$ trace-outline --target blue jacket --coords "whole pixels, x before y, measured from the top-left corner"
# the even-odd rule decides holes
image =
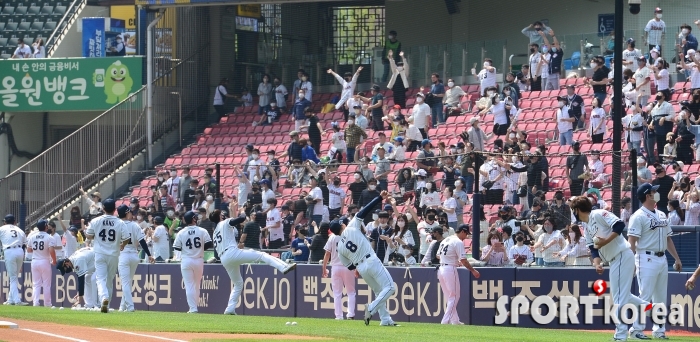
[[[296,120],[305,120],[306,118],[304,112],[304,111],[307,107],[311,106],[311,102],[304,98],[300,100],[298,98],[291,109],[291,111],[293,115]]]
[[[320,161],[316,154],[315,149],[314,151],[313,147],[306,145],[302,150],[302,162],[304,162],[307,160],[311,160],[315,163],[318,164]]]
[[[691,34],[686,35],[686,43],[684,47],[683,48],[684,54],[688,54],[687,53],[689,49],[697,50],[698,48],[698,39]]]

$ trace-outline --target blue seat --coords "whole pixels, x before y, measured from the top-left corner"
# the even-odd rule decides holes
[[[0,15],[4,16],[8,16],[13,14],[15,10],[15,7],[7,5],[3,7],[2,11],[0,11]]]
[[[564,60],[564,70],[572,70],[578,68],[579,68],[580,62],[580,53],[581,52],[577,51],[572,54],[571,58],[567,59]]]

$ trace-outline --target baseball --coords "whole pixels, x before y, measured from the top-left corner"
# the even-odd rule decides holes
[[[691,291],[693,290],[695,286],[693,284],[689,284],[687,287],[687,290]]]
[[[297,325],[297,322],[292,322],[291,325]]]
[[[286,322],[287,327],[288,326],[291,325],[291,322]]]
[[[600,240],[600,238],[598,238],[597,236],[593,238],[593,241],[594,245],[598,245],[598,244]]]

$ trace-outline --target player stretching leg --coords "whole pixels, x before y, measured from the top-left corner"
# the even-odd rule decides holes
[[[14,225],[15,221],[14,215],[9,214],[4,217],[4,224],[0,229],[0,243],[3,249],[7,274],[8,274],[10,285],[7,301],[3,305],[27,305],[29,304],[21,301],[18,286],[18,276],[21,271],[24,259],[24,250],[26,247],[26,235],[20,228]]]
[[[667,218],[664,212],[655,209],[656,204],[660,197],[657,191],[659,187],[647,183],[640,186],[637,191],[637,196],[643,206],[631,216],[628,231],[628,239],[635,256],[636,273],[639,289],[639,296],[642,300],[651,301],[655,303],[666,303],[668,281],[668,265],[665,251],[668,250],[675,260],[674,269],[681,271],[682,265],[671,237],[672,231],[668,224]],[[645,327],[637,320],[630,331],[630,338],[649,339],[643,332]],[[665,325],[653,325],[652,334],[655,339],[667,339],[665,332]],[[698,196],[697,192],[691,192],[688,197],[687,209],[691,206],[700,204],[691,202],[691,196]]]
[[[134,312],[134,306],[132,292],[132,280],[135,274],[138,265],[140,261],[136,244],[140,245],[149,259],[149,263],[154,263],[154,259],[151,255],[150,251],[145,240],[145,236],[140,226],[131,220],[133,216],[128,206],[122,204],[117,209],[118,215],[125,225],[128,236],[127,244],[123,248],[119,256],[118,270],[122,288],[122,296],[119,311]]]
[[[631,293],[632,280],[634,276],[634,255],[627,242],[621,234],[625,226],[623,222],[615,215],[605,210],[592,210],[592,204],[587,197],[579,196],[572,200],[571,209],[577,221],[585,224],[584,235],[593,259],[593,263],[598,274],[603,274],[602,262],[608,262],[610,266],[609,276],[610,292],[613,298],[613,303],[621,306],[630,303],[638,307],[643,304],[646,308],[650,308],[651,303],[643,300]],[[628,326],[621,322],[616,326],[614,340],[619,341],[627,340]],[[615,315],[619,316],[619,308]]]
[[[188,313],[198,313],[197,307],[199,299],[201,281],[203,274],[203,258],[204,250],[212,247],[212,241],[207,231],[203,228],[196,226],[196,216],[198,215],[191,211],[184,214],[184,221],[187,226],[178,233],[173,244],[173,249],[181,253],[181,271],[185,286],[188,305],[189,309]]]
[[[89,241],[94,240],[92,244],[95,257],[95,274],[97,282],[98,295],[101,303],[101,311],[106,314],[109,310],[109,303],[112,297],[114,280],[117,271],[119,260],[119,254],[122,247],[122,242],[127,243],[129,235],[122,221],[114,215],[116,208],[114,199],[108,199],[103,202],[104,215],[92,220],[86,233]]]
[[[89,309],[97,306],[96,299],[97,296],[95,272],[96,256],[92,247],[86,247],[76,251],[68,258],[59,260],[56,267],[61,273],[61,275],[75,271],[78,277],[78,293],[74,299],[73,306],[80,305],[81,299],[83,299],[84,306]]]
[[[262,262],[275,268],[284,274],[288,273],[296,268],[296,264],[287,264],[280,260],[266,253],[258,251],[246,249],[239,249],[236,240],[238,232],[236,227],[245,221],[245,216],[243,215],[236,218],[222,219],[221,211],[217,209],[209,215],[210,220],[217,225],[213,235],[213,243],[216,251],[231,280],[234,284],[227,307],[224,314],[235,315],[235,310],[243,288],[244,282],[240,272],[240,266],[241,264]]]
[[[31,268],[33,287],[33,306],[40,306],[40,295],[43,289],[44,304],[47,308],[52,306],[51,295],[52,265],[56,265],[56,256],[54,248],[55,242],[51,235],[46,232],[48,222],[45,220],[40,220],[36,225],[38,232],[31,233],[28,238],[27,254],[32,253]]]
[[[342,228],[340,241],[337,246],[339,259],[349,270],[353,270],[365,280],[376,296],[374,301],[366,305],[364,317],[365,324],[369,325],[373,313],[379,312],[382,326],[398,326],[391,318],[386,306],[386,301],[395,291],[393,287],[393,280],[390,274],[376,255],[369,242],[361,230],[363,220],[377,204],[389,197],[388,191],[382,191],[381,196],[375,198],[358,212],[348,224]]]
[[[337,244],[341,237],[342,224],[348,224],[349,220],[343,217],[343,221],[335,220],[330,223],[330,230],[333,234],[328,240],[324,247],[325,253],[323,261],[323,266],[322,277],[327,278],[328,274],[327,265],[330,260],[332,268],[331,283],[334,299],[335,318],[339,321],[343,319],[342,299],[343,295],[343,288],[345,288],[348,296],[348,308],[347,319],[354,319],[355,315],[356,304],[355,273],[344,266],[338,257]]]
[[[438,249],[437,256],[440,260],[440,265],[438,273],[438,278],[443,292],[447,301],[446,311],[440,324],[447,324],[460,325],[465,324],[459,321],[459,317],[457,311],[457,306],[460,296],[460,283],[457,268],[460,264],[469,269],[472,274],[475,278],[479,278],[480,274],[467,260],[466,253],[463,241],[469,233],[469,225],[464,224],[459,226],[455,234],[443,240],[440,244]]]

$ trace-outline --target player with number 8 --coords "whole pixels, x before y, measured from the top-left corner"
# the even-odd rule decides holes
[[[191,211],[184,214],[184,221],[187,226],[178,233],[173,244],[173,249],[181,253],[181,271],[185,287],[189,309],[188,313],[198,313],[197,305],[199,300],[200,285],[203,274],[203,261],[204,250],[213,247],[212,240],[208,232],[203,228],[196,226],[196,220],[197,214]]]
[[[116,202],[112,199],[108,199],[103,202],[104,215],[92,220],[86,232],[88,242],[92,244],[95,256],[95,274],[98,292],[98,296],[101,304],[101,312],[105,313],[109,313],[109,303],[112,297],[114,280],[117,272],[120,252],[128,242],[130,235],[124,223],[118,217],[114,216],[116,209]]]

